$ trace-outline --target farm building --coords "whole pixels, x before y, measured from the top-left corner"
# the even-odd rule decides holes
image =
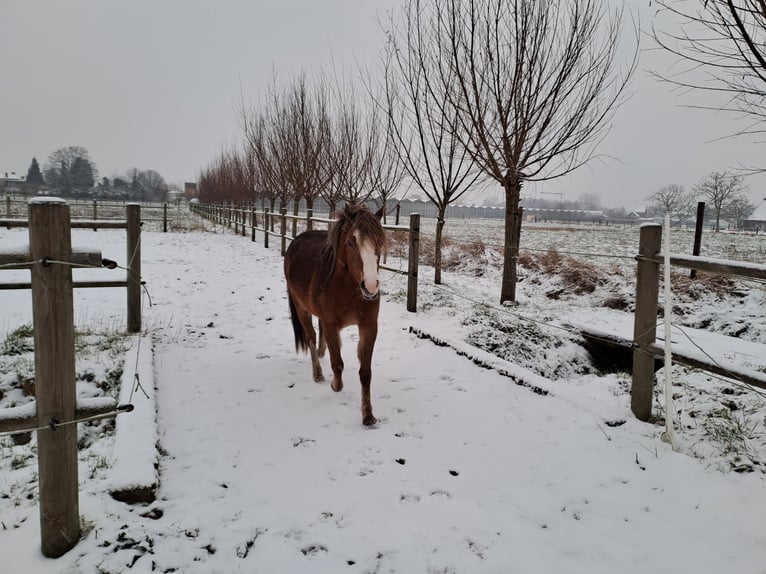
[[[17,192],[23,189],[25,182],[25,176],[19,176],[14,172],[0,172],[0,190],[3,190],[7,192]]]
[[[766,198],[756,209],[752,215],[743,221],[743,229],[747,231],[766,231]]]

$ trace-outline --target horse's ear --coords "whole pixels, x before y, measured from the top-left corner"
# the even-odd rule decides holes
[[[379,219],[383,219],[382,218],[384,214],[384,206],[382,206],[375,212],[375,216]]]

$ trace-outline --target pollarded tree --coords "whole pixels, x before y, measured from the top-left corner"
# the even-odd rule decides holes
[[[725,210],[732,201],[744,198],[747,188],[741,175],[732,174],[726,171],[722,172],[713,172],[704,177],[701,181],[694,186],[694,190],[699,196],[703,197],[712,205],[715,219],[715,232],[720,231],[720,220]]]
[[[418,0],[410,0],[405,4],[400,21],[392,17],[387,35],[388,40],[385,57],[385,106],[389,119],[390,130],[396,142],[403,168],[416,187],[424,193],[436,208],[437,220],[434,248],[434,283],[441,284],[442,256],[442,238],[447,207],[465,194],[481,174],[472,158],[453,131],[460,125],[454,116],[456,109],[448,105],[452,79],[439,80],[434,72],[439,66],[438,42],[429,36],[435,31],[421,20],[429,15],[425,7]]]
[[[607,0],[571,0],[556,2],[532,0],[422,0],[420,25],[428,28],[427,36],[437,57],[430,72],[434,79],[442,82],[444,93],[449,95],[447,117],[455,117],[453,132],[484,174],[502,186],[505,196],[504,262],[500,301],[516,301],[516,271],[521,225],[520,203],[522,186],[529,181],[543,181],[568,174],[593,159],[598,145],[611,127],[610,121],[624,96],[628,81],[637,66],[638,44],[626,66],[620,70],[617,61],[620,35],[623,27],[623,9],[610,9]]]
[[[327,151],[328,144],[325,124],[329,121],[327,107],[327,94],[323,79],[311,85],[304,73],[293,81],[290,88],[282,94],[287,115],[285,126],[286,130],[286,152],[285,174],[295,195],[295,214],[297,215],[300,200],[305,199],[307,209],[313,209],[315,200],[326,184],[325,173],[322,163]]]
[[[44,182],[43,176],[38,162],[36,158],[37,157],[33,157],[29,168],[27,172],[26,181],[27,185],[35,187],[43,186]]]

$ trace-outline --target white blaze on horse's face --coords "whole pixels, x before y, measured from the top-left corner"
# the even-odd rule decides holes
[[[361,283],[363,294],[370,298],[374,298],[378,296],[379,287],[378,266],[378,256],[374,244],[368,240],[360,238],[356,231],[354,235],[356,239],[363,266],[363,275]]]

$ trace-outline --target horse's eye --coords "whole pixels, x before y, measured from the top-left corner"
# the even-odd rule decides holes
[[[357,244],[357,241],[355,236],[351,236],[348,242],[348,246],[352,248],[355,248]]]

